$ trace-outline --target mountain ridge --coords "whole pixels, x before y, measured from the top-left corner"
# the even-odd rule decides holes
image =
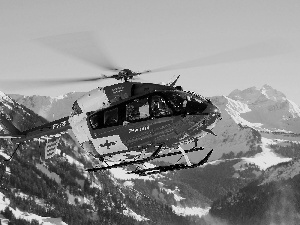
[[[138,190],[139,195],[144,195],[148,198],[158,202],[158,207],[166,204],[167,209],[173,211],[169,216],[176,214],[181,215],[194,215],[198,218],[189,219],[182,224],[201,224],[198,219],[208,213],[212,201],[215,201],[230,192],[235,193],[241,188],[245,187],[252,181],[256,179],[275,164],[291,160],[298,153],[294,151],[288,151],[283,147],[300,143],[300,135],[295,131],[289,131],[289,124],[282,128],[282,124],[274,123],[267,128],[256,121],[249,121],[244,116],[256,110],[263,109],[270,113],[269,107],[274,107],[273,111],[284,110],[280,115],[290,115],[283,96],[279,94],[278,101],[274,98],[261,97],[256,94],[259,101],[252,99],[255,104],[248,104],[242,101],[225,96],[218,96],[210,98],[221,110],[223,118],[213,130],[218,136],[207,135],[199,141],[198,145],[203,146],[207,149],[213,148],[212,161],[201,167],[189,170],[168,173],[164,173],[159,177],[148,180],[138,179],[133,177],[124,180],[126,170],[122,169],[118,170],[106,171],[107,179],[93,185],[103,187],[103,183],[110,182],[110,187],[117,190],[120,186],[123,193],[123,188]],[[42,102],[38,100],[39,96],[28,98],[25,102],[31,110],[37,112],[42,111],[49,121],[59,115],[52,116],[56,106],[63,117],[69,115],[76,94],[74,92],[55,99],[50,100],[45,97],[48,108],[42,106]],[[152,224],[154,218],[144,211],[143,206],[139,209],[128,203],[131,202],[141,205],[136,198],[124,203],[124,198],[119,198],[122,204],[103,197],[106,202],[101,204],[107,209],[121,208],[125,211],[113,211],[125,215],[132,215],[135,222]],[[60,157],[64,154],[63,160],[74,161],[67,156],[71,154],[73,159],[81,155],[80,150],[74,145],[69,145],[74,149],[62,150],[62,154],[49,162],[45,168],[35,163],[34,168],[43,168],[44,173],[48,171],[64,177],[62,171],[56,169],[54,165],[60,165]],[[74,185],[66,194],[72,205],[84,197],[80,197],[82,182],[78,175],[77,180],[69,181]],[[11,112],[14,108],[18,109],[23,106],[14,103],[13,94],[8,97],[2,94],[1,110],[11,116],[16,115]],[[286,121],[290,122],[297,121],[298,106],[294,106],[295,118],[287,118]],[[115,199],[123,195],[116,190],[111,198]],[[67,100],[63,107],[55,102],[62,102]],[[18,96],[18,103],[22,102],[22,97]],[[192,160],[200,156],[191,155]],[[266,161],[269,157],[275,162]],[[253,88],[249,92],[258,92]],[[64,172],[75,169],[68,168]],[[23,128],[30,125],[23,124]],[[84,181],[83,186],[88,185]],[[267,92],[268,97],[271,92]],[[84,162],[81,158],[80,163]],[[25,111],[30,114],[29,110]]]

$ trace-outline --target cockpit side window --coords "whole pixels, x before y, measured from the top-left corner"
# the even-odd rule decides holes
[[[118,108],[113,108],[113,109],[105,111],[104,114],[104,126],[110,126],[117,125],[118,123]]]
[[[173,114],[173,112],[167,104],[165,100],[160,96],[158,95],[153,95],[151,99],[151,112],[153,117],[157,117],[168,116]]]
[[[135,99],[132,101],[126,104],[126,121],[131,122],[149,118],[150,116],[149,110],[149,106],[148,97],[145,98]]]

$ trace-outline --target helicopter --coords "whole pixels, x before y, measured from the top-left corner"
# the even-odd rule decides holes
[[[196,146],[188,150],[184,150],[179,146],[194,141],[208,133],[212,133],[212,129],[221,117],[219,109],[208,99],[195,93],[183,91],[181,87],[175,85],[177,80],[168,85],[148,83],[130,82],[130,77],[141,73],[132,73],[128,75],[129,69],[116,74],[115,79],[123,79],[124,82],[109,86],[97,88],[87,93],[74,102],[70,116],[21,132],[2,113],[0,117],[2,125],[11,133],[0,136],[4,138],[13,138],[18,143],[47,136],[51,140],[44,151],[50,150],[58,141],[57,135],[72,129],[77,141],[87,154],[100,161],[102,166],[87,169],[87,171],[97,171],[134,164],[143,164],[155,159],[181,154],[187,162],[170,166],[158,167],[130,171],[140,175],[145,175],[173,170],[192,168],[206,162],[212,151],[208,155],[205,159],[198,163],[190,163],[187,153],[204,149]]]
[[[214,64],[210,62],[223,63],[241,60],[238,56],[243,55],[242,59],[270,56],[270,52],[253,55],[253,48],[261,50],[261,45],[252,46],[206,58],[202,60],[191,61],[141,72],[135,72],[131,70],[117,67],[109,60],[101,55],[103,61],[93,58],[87,57],[86,53],[82,54],[78,51],[66,49],[66,45],[46,40],[46,45],[80,59],[117,73],[109,76],[105,75],[100,77],[67,79],[56,81],[47,80],[37,82],[50,84],[92,81],[107,79],[115,79],[122,82],[108,86],[96,88],[85,94],[73,103],[71,115],[25,131],[19,131],[8,117],[1,113],[0,118],[2,124],[9,133],[1,134],[0,138],[10,138],[17,143],[23,143],[28,140],[38,140],[46,137],[48,141],[45,148],[45,152],[50,152],[56,148],[61,134],[71,129],[82,149],[100,163],[86,170],[92,172],[133,165],[137,167],[133,170],[128,172],[143,176],[158,173],[197,167],[206,163],[212,153],[213,149],[199,162],[191,162],[187,153],[203,150],[205,148],[197,146],[198,140],[208,134],[216,135],[212,130],[221,119],[221,112],[210,100],[197,93],[186,91],[180,86],[176,86],[179,76],[173,81],[166,84],[144,83],[132,81],[136,77],[147,73],[164,71],[174,69]],[[181,156],[177,163],[166,166],[145,167],[145,163],[158,159],[177,155]],[[185,150],[180,146],[194,142],[194,147]],[[74,42],[78,48],[78,40],[82,41],[82,33],[79,39]],[[250,55],[246,57],[244,53],[250,50]],[[184,162],[178,163],[182,157]],[[275,53],[271,51],[271,55]]]

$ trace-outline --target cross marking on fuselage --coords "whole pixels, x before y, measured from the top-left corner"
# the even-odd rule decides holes
[[[111,145],[115,145],[117,141],[113,142],[108,142],[108,140],[105,140],[107,141],[103,144],[100,144],[101,147],[107,147],[107,149],[111,149],[109,148]]]

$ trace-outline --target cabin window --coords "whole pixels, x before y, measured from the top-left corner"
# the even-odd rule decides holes
[[[126,121],[130,122],[140,120],[150,118],[148,97],[146,98],[136,99],[133,101],[127,104],[126,105]]]
[[[103,127],[103,113],[101,112],[99,112],[95,114],[90,117],[90,123],[92,128],[94,129],[98,129],[102,127]]]
[[[108,126],[117,125],[118,123],[118,108],[113,108],[115,109],[108,110],[104,112],[104,126]]]
[[[166,102],[161,96],[155,95],[156,96],[152,96],[151,103],[151,109],[152,115],[153,117],[157,117],[168,116],[173,114],[173,112],[167,104]]]
[[[94,129],[99,129],[105,127],[116,125],[118,124],[118,117],[119,119],[118,112],[118,108],[115,108],[108,110],[103,113],[103,111],[98,112],[91,116],[89,120],[90,122],[91,127]]]

